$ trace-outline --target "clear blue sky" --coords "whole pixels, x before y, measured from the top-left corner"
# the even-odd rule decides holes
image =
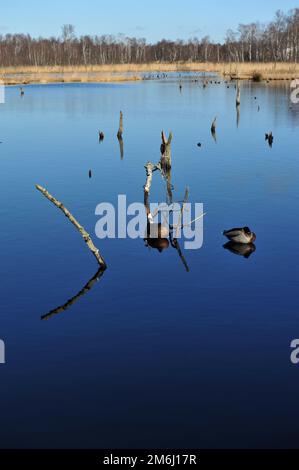
[[[228,28],[235,29],[239,23],[249,23],[257,20],[263,23],[270,21],[279,8],[286,12],[299,5],[295,0],[181,0],[149,0],[145,2],[141,0],[112,0],[108,1],[98,0],[7,0],[1,5],[0,14],[0,34],[21,32],[29,33],[33,36],[59,36],[63,23],[70,23],[75,25],[77,34],[115,34],[122,33],[128,36],[145,37],[149,43],[164,38],[168,39],[187,38],[195,36],[201,37],[208,34],[213,39],[222,41]]]

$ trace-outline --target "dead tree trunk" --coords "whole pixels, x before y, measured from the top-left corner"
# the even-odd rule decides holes
[[[157,170],[156,169],[156,165],[155,165],[150,162],[149,162],[145,165],[146,173],[146,183],[144,187],[144,191],[148,194],[149,194],[151,186],[152,180],[153,171]]]
[[[241,94],[239,82],[237,84],[237,90],[236,101],[236,105],[237,107],[240,106],[241,102]]]
[[[123,139],[122,137],[118,137],[119,147],[120,153],[120,157],[122,161],[124,157],[124,144]]]
[[[162,143],[160,148],[161,152],[161,164],[164,169],[168,169],[171,168],[171,147],[172,135],[171,131],[167,140],[165,135],[163,131],[162,131],[161,135],[162,139]]]
[[[118,134],[117,132],[117,137],[118,139],[122,139],[123,129],[123,114],[121,110],[120,112],[119,125]]]
[[[69,220],[75,226],[82,236],[89,249],[95,257],[98,263],[102,269],[106,269],[107,266],[104,260],[99,251],[95,246],[92,241],[89,234],[85,230],[72,215],[65,207],[61,202],[56,199],[44,188],[39,185],[36,185],[36,189],[37,189],[51,202],[62,211]]]
[[[123,159],[124,154],[123,137],[122,138],[123,130],[123,115],[122,111],[120,111],[119,126],[119,128],[117,133],[117,137],[119,142],[120,154],[121,159]]]

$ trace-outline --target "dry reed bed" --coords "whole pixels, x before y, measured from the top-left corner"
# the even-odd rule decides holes
[[[262,79],[269,80],[290,80],[295,78],[299,78],[299,64],[290,63],[201,63],[185,62],[187,63],[161,63],[139,64],[124,64],[108,65],[65,67],[56,66],[50,67],[14,67],[0,68],[0,78],[6,84],[46,83],[65,82],[103,82],[124,81],[141,80],[141,73],[178,72],[182,72],[186,71],[195,72],[214,72],[228,78],[251,79],[258,73]]]
[[[141,76],[132,76],[116,74],[115,75],[109,74],[93,74],[80,72],[78,73],[60,73],[62,74],[46,72],[48,73],[31,73],[27,72],[25,73],[20,73],[12,74],[14,73],[0,75],[0,79],[7,85],[24,85],[32,83],[38,83],[42,84],[53,83],[69,83],[110,82],[121,82],[141,80]]]

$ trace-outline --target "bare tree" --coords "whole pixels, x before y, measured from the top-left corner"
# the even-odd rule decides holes
[[[153,44],[147,44],[145,39],[131,38],[121,35],[116,36],[108,35],[84,36],[76,37],[75,28],[72,24],[63,24],[60,38],[33,38],[29,35],[23,34],[12,34],[0,35],[0,66],[17,66],[88,65],[124,63],[172,62],[176,61],[249,62],[297,62],[299,58],[299,7],[286,14],[278,10],[273,21],[266,25],[262,25],[258,23],[241,24],[236,31],[228,30],[224,44],[214,43],[207,35],[201,39],[196,37],[185,41],[179,39],[175,41],[163,39]]]

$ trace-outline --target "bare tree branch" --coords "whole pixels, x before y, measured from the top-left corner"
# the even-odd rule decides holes
[[[95,257],[98,263],[102,269],[106,269],[107,266],[103,258],[100,253],[98,248],[96,248],[92,241],[90,236],[85,230],[62,203],[56,199],[44,188],[39,185],[36,185],[36,189],[37,189],[51,202],[64,213],[64,214],[76,228],[79,232],[83,238],[87,246],[92,253]]]

